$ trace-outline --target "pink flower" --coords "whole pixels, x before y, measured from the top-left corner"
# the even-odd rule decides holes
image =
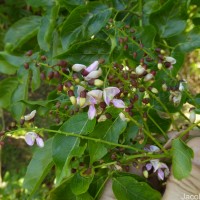
[[[96,111],[95,104],[97,104],[101,102],[102,100],[102,96],[103,92],[100,90],[92,90],[86,93],[86,98],[84,104],[82,104],[81,98],[80,96],[81,92],[85,90],[85,88],[81,86],[78,86],[77,92],[79,96],[77,99],[77,104],[78,104],[82,107],[90,106],[89,107],[88,114],[88,118],[92,120],[96,115]]]
[[[158,161],[160,160],[156,159],[153,159],[155,160],[150,160],[150,163],[146,164],[146,168],[148,172],[149,171],[153,168],[154,172],[157,172],[158,178],[160,180],[164,180],[164,178],[168,176],[170,172],[168,166],[164,163]]]
[[[44,143],[42,138],[38,136],[35,132],[27,132],[25,136],[25,141],[29,146],[33,146],[33,145],[35,142],[36,140],[37,145],[42,148],[43,146],[44,148]]]
[[[115,96],[119,93],[120,93],[120,90],[116,87],[107,87],[109,88],[105,88],[103,91],[103,94],[104,100],[107,105],[110,105],[110,103],[113,103],[114,106],[118,108],[125,108],[125,105],[123,101],[119,99],[114,99]]]

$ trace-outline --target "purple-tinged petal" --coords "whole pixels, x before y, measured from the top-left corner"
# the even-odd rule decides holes
[[[150,162],[153,166],[154,170],[154,172],[158,170],[160,166],[160,163],[158,159],[152,159],[154,160],[150,160]]]
[[[125,104],[122,100],[118,99],[113,99],[112,101],[113,105],[117,108],[125,108],[126,107]]]
[[[90,105],[89,108],[88,113],[88,117],[90,120],[94,119],[94,118],[96,115],[96,110],[94,105]]]
[[[97,103],[102,101],[102,99],[103,91],[99,90],[92,90],[87,93],[87,94],[95,98],[97,102]]]
[[[157,173],[159,181],[160,180],[164,180],[164,172],[160,169],[158,169]]]
[[[78,85],[77,89],[77,93],[79,97],[80,95],[80,93],[86,89],[82,86]]]
[[[72,70],[76,72],[82,71],[81,70],[86,68],[86,66],[82,64],[75,64],[72,66]]]
[[[33,146],[34,143],[37,136],[38,135],[34,132],[27,132],[25,136],[25,141],[29,146]]]
[[[89,65],[86,69],[87,72],[91,72],[97,70],[99,63],[98,61],[94,61],[91,65]]]
[[[85,78],[86,81],[88,81],[92,79],[95,79],[102,75],[102,70],[100,67],[98,70],[90,72]]]
[[[24,120],[27,121],[28,121],[34,118],[36,113],[36,110],[33,110],[31,113],[24,116]]]
[[[149,149],[151,153],[152,152],[159,152],[160,150],[157,146],[153,145],[150,145]]]
[[[149,171],[152,169],[153,165],[151,163],[147,163],[149,164],[146,164],[146,168],[148,172]]]
[[[36,138],[36,142],[38,146],[42,148],[43,146],[44,148],[44,143],[43,139],[38,136]]]
[[[103,91],[103,95],[105,103],[108,105],[110,104],[111,100],[113,100],[114,96],[116,96],[119,92],[120,94],[120,90],[116,87],[107,87],[109,88],[105,88]]]

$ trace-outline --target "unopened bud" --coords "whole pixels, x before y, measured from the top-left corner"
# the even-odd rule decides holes
[[[152,73],[148,73],[144,78],[145,83],[146,82],[151,80],[152,78],[153,80],[153,76],[154,77]]]
[[[194,123],[196,119],[196,114],[194,108],[191,108],[189,112],[190,112],[189,118],[191,123]]]
[[[159,91],[155,88],[152,88],[151,91],[152,93],[157,94],[158,92]]]
[[[163,91],[167,91],[168,88],[166,84],[164,84],[166,83],[162,84],[162,87]]]
[[[143,172],[144,177],[147,178],[148,178],[149,173],[147,172],[149,171],[145,170]]]
[[[101,115],[98,120],[98,122],[102,122],[107,120],[107,119],[106,115]]]
[[[70,102],[71,100],[72,105],[76,105],[76,99],[73,91],[71,90],[68,91],[68,95],[70,98]]]
[[[161,54],[165,54],[165,50],[161,49],[160,52]]]
[[[104,83],[103,81],[99,79],[95,79],[94,81],[94,85],[98,87],[102,86]]]
[[[76,105],[76,100],[75,96],[71,96],[70,99],[70,100],[72,104],[72,105]]]
[[[161,70],[163,66],[162,63],[159,62],[157,66],[159,70]]]
[[[137,66],[135,70],[137,75],[141,75],[145,72],[145,68],[143,66],[139,65],[140,66]]]

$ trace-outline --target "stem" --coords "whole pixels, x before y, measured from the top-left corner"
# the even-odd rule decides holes
[[[94,200],[96,199],[104,186],[108,180],[111,176],[111,174],[109,174],[106,178],[105,180],[97,192],[94,198]]]
[[[193,124],[181,133],[178,137],[180,139],[185,135],[196,126],[199,124],[200,124],[200,121],[197,122]]]
[[[142,153],[144,154],[140,154],[128,156],[124,158],[123,158],[119,161],[123,162],[121,163],[126,162],[132,160],[136,158],[141,158],[139,157],[145,158],[143,157],[158,158],[164,158],[169,157],[171,156],[167,153],[168,154],[158,154],[146,153]]]
[[[142,2],[143,4],[142,0],[139,0],[139,8],[140,16],[139,25],[141,28],[143,23],[142,22],[143,11],[142,10]]]
[[[2,147],[0,144],[0,187],[2,184]],[[5,129],[5,123],[3,111],[4,110],[0,109],[1,118],[2,122],[2,131],[6,130]]]
[[[106,144],[111,146],[120,147],[127,149],[129,149],[133,150],[137,152],[143,152],[145,151],[134,147],[132,147],[128,145],[124,145],[111,142],[100,139],[94,138],[87,136],[73,133],[69,133],[58,130],[54,130],[42,128],[37,128],[33,129],[27,128],[22,128],[17,130],[31,131],[30,130],[37,132],[40,131],[44,132],[43,131],[55,133],[63,134],[67,136],[77,137],[83,139],[89,140],[100,143]],[[10,133],[14,132],[16,131],[12,131]]]
[[[168,140],[168,136],[167,135],[161,128],[157,123],[149,114],[149,109],[147,112],[148,117],[156,126],[162,133],[166,140],[167,138]]]
[[[162,149],[163,152],[167,154],[169,153],[167,152],[165,148],[164,150],[164,147],[150,134],[152,133],[150,133],[145,129],[143,129],[144,133],[157,145],[160,149]],[[134,123],[138,126],[140,127],[140,124],[130,116],[128,114],[128,117],[126,112],[125,114],[124,112],[125,116],[127,116],[127,118],[128,118]]]

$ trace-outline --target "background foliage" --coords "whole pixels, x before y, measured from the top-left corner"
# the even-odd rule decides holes
[[[188,90],[183,92],[180,104],[176,106],[169,101],[170,92],[164,92],[160,86],[164,83],[174,89],[180,82],[182,76],[181,72],[185,57],[190,52],[200,47],[199,6],[199,1],[193,0],[170,0],[166,1],[158,0],[108,0],[100,1],[70,0],[66,1],[60,0],[37,0],[16,1],[8,0],[1,2],[0,11],[1,18],[0,25],[0,71],[1,75],[0,86],[0,107],[2,111],[2,119],[11,117],[19,124],[20,118],[28,111],[36,109],[38,115],[35,122],[35,126],[30,125],[26,128],[37,130],[46,139],[44,149],[33,149],[34,153],[32,160],[28,166],[23,185],[26,190],[22,189],[19,193],[25,197],[31,195],[35,200],[38,194],[46,198],[47,193],[40,194],[39,187],[48,173],[56,177],[56,183],[53,187],[53,178],[50,179],[50,187],[45,183],[46,190],[51,190],[48,199],[98,199],[105,183],[108,178],[113,179],[113,190],[117,199],[131,199],[133,194],[136,198],[160,199],[161,194],[150,186],[147,181],[125,172],[116,172],[111,168],[120,160],[123,167],[134,161],[138,162],[137,158],[138,152],[141,152],[141,158],[149,160],[154,156],[145,157],[143,153],[143,147],[153,141],[151,133],[155,133],[158,138],[164,134],[165,141],[160,141],[162,148],[167,139],[167,131],[172,127],[179,130],[174,119],[174,113],[180,113],[183,105],[188,102],[196,108],[194,112],[199,113],[200,106],[199,94],[195,93],[191,94]],[[104,60],[103,68],[104,87],[111,85],[108,80],[110,74],[115,76],[124,83],[124,90],[130,93],[130,89],[127,83],[130,77],[125,77],[119,68],[115,67],[116,63],[124,66],[128,65],[133,71],[141,62],[144,58],[150,70],[156,70],[157,74],[152,86],[159,90],[158,95],[150,94],[150,102],[145,107],[142,102],[145,94],[138,88],[135,92],[139,97],[139,101],[134,105],[132,121],[128,123],[123,121],[118,117],[119,111],[113,107],[107,108],[105,112],[111,114],[112,118],[100,123],[95,120],[88,120],[85,108],[77,113],[76,107],[72,106],[66,92],[57,92],[58,84],[63,84],[68,80],[75,82],[72,77],[71,66],[76,63],[88,65],[97,60]],[[164,151],[160,154],[169,165],[172,161],[174,176],[179,179],[186,177],[190,173],[192,153],[179,136],[172,144],[172,150]],[[154,50],[158,47],[164,49],[166,54],[176,58],[176,63],[171,71],[166,68],[157,71],[158,55]],[[9,125],[12,136],[24,135],[24,130],[15,130],[15,125]],[[117,152],[119,160],[111,160],[112,153],[121,147],[126,149],[123,153]],[[147,134],[143,135],[144,142],[140,144],[138,137],[139,131],[144,126]],[[167,119],[160,116],[158,112],[166,112],[171,116]],[[181,158],[177,151],[185,153],[185,158]],[[179,170],[180,165],[185,166],[182,174]],[[6,129],[4,121],[1,126],[2,130]],[[148,116],[146,120],[142,117],[145,112]],[[8,180],[8,175],[4,174],[4,181]],[[144,83],[145,90],[151,85]],[[130,142],[130,139],[135,139],[135,143]],[[133,155],[132,159],[125,157]],[[106,163],[112,163],[106,168]],[[141,197],[141,190],[145,191]],[[4,112],[10,113],[8,117]],[[128,93],[126,101],[128,105]],[[123,191],[126,186],[127,192]],[[8,197],[12,199],[17,197]]]

